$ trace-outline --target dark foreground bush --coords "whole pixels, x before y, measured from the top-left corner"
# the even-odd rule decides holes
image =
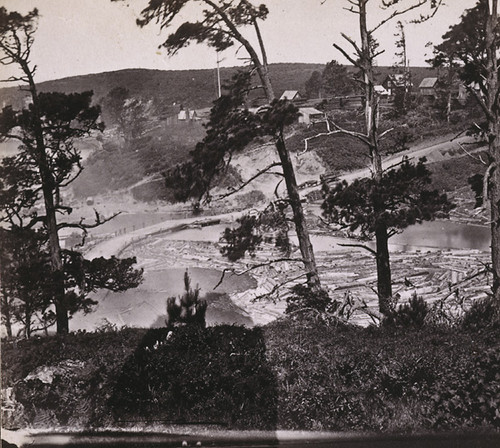
[[[500,328],[500,311],[492,295],[485,298],[474,302],[469,310],[464,315],[461,323],[462,327],[466,330],[479,331],[485,329]]]
[[[498,405],[500,401],[500,344],[498,332],[482,333],[470,333],[444,328],[370,328],[366,329],[328,326],[317,318],[298,317],[274,323],[265,329],[269,362],[279,374],[279,426],[294,429],[360,430],[391,432],[483,428],[500,428]]]
[[[125,364],[116,382],[109,405],[117,420],[125,420],[139,417],[143,420],[158,419],[165,422],[216,423],[238,428],[256,428],[271,429],[276,427],[276,408],[277,385],[272,371],[266,360],[266,349],[261,330],[232,326],[219,326],[206,329],[195,327],[178,327],[171,334],[164,329],[150,330],[135,352]]]
[[[319,313],[297,314],[262,328],[248,329],[242,327],[178,328],[170,335],[165,329],[135,330],[97,334],[78,334],[3,345],[2,350],[3,387],[13,387],[13,395],[20,405],[18,424],[22,426],[56,427],[70,424],[74,428],[121,426],[136,422],[157,425],[168,422],[219,423],[234,428],[257,429],[306,429],[319,430],[404,432],[454,430],[500,429],[500,335],[498,327],[473,331],[425,326],[404,328],[396,326],[365,329],[338,324],[322,319]]]
[[[2,342],[2,388],[13,388],[15,398],[19,405],[13,413],[3,413],[3,425],[7,427],[12,426],[26,426],[53,427],[69,425],[82,429],[97,417],[101,419],[110,380],[120,371],[124,361],[133,351],[144,334],[144,330],[136,329],[126,329],[121,331],[70,334],[65,336],[55,336],[29,339],[17,342]]]
[[[323,290],[318,293],[312,292],[308,286],[302,284],[298,284],[291,288],[292,293],[287,299],[287,305],[286,312],[291,313],[303,309],[312,309],[323,313],[331,302],[327,292]]]

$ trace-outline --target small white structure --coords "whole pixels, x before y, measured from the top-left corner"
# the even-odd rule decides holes
[[[317,109],[312,107],[304,107],[299,109],[300,115],[298,121],[299,123],[310,124],[316,122],[325,120],[325,114]]]
[[[294,90],[286,90],[282,95],[280,98],[280,100],[286,100],[291,101],[298,100],[302,99],[300,94],[298,91]]]
[[[382,97],[387,97],[391,94],[390,93],[384,86],[380,85],[374,85],[374,89],[377,94]]]

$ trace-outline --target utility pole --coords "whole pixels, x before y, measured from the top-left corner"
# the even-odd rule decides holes
[[[217,94],[218,94],[217,98],[220,98],[221,96],[221,89],[220,70],[220,66],[219,51],[216,52],[217,58]]]

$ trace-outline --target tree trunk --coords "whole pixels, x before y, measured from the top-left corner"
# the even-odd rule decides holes
[[[362,57],[360,61],[364,77],[365,91],[365,114],[366,132],[369,142],[369,153],[372,167],[371,170],[371,175],[374,181],[380,182],[383,174],[382,161],[378,144],[378,127],[379,99],[377,94],[374,89],[375,81],[370,44],[370,38],[367,25],[367,12],[366,10],[367,0],[359,0],[359,20],[362,48]],[[388,246],[388,230],[386,224],[378,226],[375,233],[376,243],[377,281],[377,290],[379,302],[379,310],[386,317],[390,312],[390,299],[392,295],[392,289],[390,260]]]
[[[31,313],[27,308],[25,311],[25,335],[26,339],[30,339],[31,337]]]
[[[300,248],[308,278],[308,285],[314,290],[320,290],[320,282],[312,246],[307,229],[305,218],[299,194],[293,166],[281,132],[275,143],[281,161],[289,198],[293,213],[296,230]],[[256,21],[254,23],[259,46],[262,56],[262,61],[252,45],[239,31],[236,26],[222,9],[211,0],[203,0],[206,4],[210,6],[218,13],[229,29],[233,37],[243,45],[247,51],[257,72],[267,99],[269,105],[275,98],[274,92],[269,73],[266,52],[262,36]]]
[[[286,148],[282,133],[276,141],[276,146],[282,166],[289,199],[293,214],[293,218],[294,222],[300,249],[306,271],[308,285],[311,290],[317,292],[321,291],[321,286],[314,254],[308,231],[294,171],[289,152]]]
[[[500,159],[500,142],[499,137],[500,125],[493,126],[493,122],[490,126],[490,137],[489,150],[496,165],[490,174],[489,181],[489,189],[491,209],[491,251],[492,263],[493,285],[492,291],[496,302],[500,307],[500,171],[499,167]]]
[[[292,208],[294,222],[300,249],[306,273],[308,286],[313,291],[318,293],[321,289],[321,285],[313,249],[310,238],[297,184],[294,168],[287,148],[284,139],[282,130],[276,140],[275,144],[280,160],[282,167],[291,208]],[[268,102],[270,103],[275,99],[273,89],[268,70],[267,58],[264,56],[264,63],[261,63],[254,49],[251,47],[247,49],[255,66],[263,87]],[[266,55],[262,39],[259,33],[259,41],[263,55]]]
[[[389,241],[387,225],[379,225],[376,231],[376,244],[377,282],[377,288],[379,304],[379,310],[384,316],[388,316],[392,311],[391,305],[392,289],[392,284],[389,252],[388,247],[388,239]]]
[[[447,97],[446,116],[446,120],[448,124],[450,121],[451,112],[452,98],[452,94],[451,89],[448,93]],[[450,85],[451,87],[451,84]]]
[[[49,249],[52,280],[53,301],[56,312],[57,333],[64,334],[69,332],[69,320],[67,308],[65,301],[65,295],[63,265],[59,238],[58,233],[56,214],[56,207],[54,201],[55,187],[56,187],[54,178],[48,163],[41,121],[41,115],[36,86],[30,70],[27,64],[22,64],[23,70],[27,76],[31,95],[33,103],[34,123],[33,122],[36,144],[36,158],[40,175],[46,215],[46,226],[49,238]]]
[[[2,287],[2,306],[3,304],[1,311],[3,315],[4,323],[6,328],[8,339],[12,338],[12,324],[11,307],[5,288]]]
[[[497,33],[498,15],[498,0],[491,0],[489,3],[489,8],[487,21],[485,42],[487,55],[487,96],[486,101],[489,114],[487,115],[488,121],[488,131],[489,153],[491,159],[495,165],[491,173],[490,181],[491,225],[491,247],[493,282],[493,295],[498,308],[500,308],[500,117],[498,107],[498,94],[499,90],[497,52],[498,48],[496,33]]]

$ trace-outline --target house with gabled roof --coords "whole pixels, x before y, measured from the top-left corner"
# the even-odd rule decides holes
[[[301,100],[302,98],[300,94],[297,90],[285,90],[282,95],[281,94],[280,100],[285,100],[292,101]]]
[[[437,94],[438,81],[438,77],[427,77],[422,80],[418,88],[419,94],[422,96],[427,97],[431,97],[435,98]]]
[[[382,97],[388,97],[390,94],[388,90],[382,85],[374,85],[374,89],[377,94]]]

